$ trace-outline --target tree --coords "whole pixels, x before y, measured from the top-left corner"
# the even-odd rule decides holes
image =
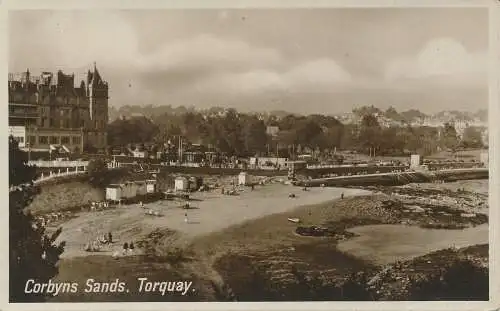
[[[149,119],[145,117],[136,117],[126,120],[116,120],[108,125],[108,130],[109,144],[113,146],[123,146],[129,143],[137,143],[153,141],[154,137],[158,135],[159,131],[158,126]]]
[[[264,122],[255,117],[248,117],[244,122],[242,134],[246,153],[252,155],[258,152],[265,151],[268,141],[268,137],[266,133],[266,127]]]
[[[371,114],[363,115],[359,137],[359,141],[361,148],[366,151],[369,149],[378,149],[381,135],[381,128],[376,117]]]
[[[18,144],[11,135],[9,139],[9,183],[11,187],[9,194],[9,301],[14,302],[40,302],[46,299],[45,294],[25,293],[26,282],[31,279],[41,283],[47,282],[58,273],[57,263],[64,249],[64,242],[56,246],[55,241],[61,232],[60,228],[53,234],[49,236],[45,234],[45,228],[34,222],[34,217],[26,209],[40,190],[33,182],[37,175],[34,167],[25,166],[27,155],[18,148]]]
[[[100,187],[104,186],[106,173],[108,169],[105,161],[101,159],[91,159],[88,164],[87,170],[90,184],[96,187]]]
[[[449,123],[445,123],[442,131],[441,138],[441,144],[445,147],[452,150],[452,151],[456,151],[459,142],[457,134],[455,127],[451,124]]]
[[[462,146],[466,148],[481,148],[483,147],[482,134],[480,130],[476,127],[467,127],[464,132],[463,137],[461,143]]]

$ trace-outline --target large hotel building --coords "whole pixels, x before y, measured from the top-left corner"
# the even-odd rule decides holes
[[[15,137],[18,141],[21,149],[36,151],[47,151],[61,148],[69,152],[96,151],[105,149],[107,145],[108,101],[108,84],[103,80],[94,64],[93,70],[89,70],[85,77],[80,81],[75,81],[75,74],[67,75],[60,71],[55,74],[48,72],[44,72],[39,76],[32,76],[28,70],[19,74],[9,73],[8,81],[9,117],[9,134]]]

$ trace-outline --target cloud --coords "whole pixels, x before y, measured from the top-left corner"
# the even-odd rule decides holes
[[[304,63],[298,66],[293,68],[285,74],[285,79],[290,88],[297,87],[299,88],[304,85],[315,86],[320,88],[324,87],[328,88],[334,86],[351,82],[351,75],[336,62],[333,59],[323,58]]]
[[[11,32],[11,51],[17,52],[11,58],[15,64],[31,61],[43,66],[62,68],[72,68],[87,67],[95,61],[109,68],[123,67],[138,56],[138,44],[135,32],[128,22],[119,14],[109,11],[95,11],[90,13],[83,11],[52,11],[32,16],[24,16],[24,12],[18,13],[20,17],[33,18],[37,21],[32,23],[32,28],[27,28],[20,32]],[[22,27],[23,19],[13,19],[16,27]],[[40,55],[43,59],[32,58],[33,53]]]
[[[469,53],[460,42],[449,38],[440,38],[429,41],[420,51],[415,57],[400,58],[393,61],[388,65],[385,76],[387,80],[392,81],[403,79],[418,80],[431,79],[430,81],[448,85],[461,84],[475,85],[479,83],[485,84],[487,80],[487,68],[488,57],[487,53]]]
[[[285,91],[290,93],[305,92],[324,92],[328,93],[336,91],[337,88],[342,88],[351,82],[351,75],[347,72],[332,59],[323,58],[315,60],[301,63],[287,70],[281,72],[277,70],[251,70],[244,72],[226,72],[207,77],[195,86],[196,90],[215,93],[223,92],[240,93],[278,91]]]
[[[139,61],[139,67],[145,71],[177,71],[180,69],[196,68],[200,70],[208,68],[212,68],[216,70],[237,70],[248,69],[248,67],[257,68],[263,68],[276,65],[280,63],[282,58],[279,52],[273,49],[253,46],[244,41],[236,39],[228,39],[220,38],[210,34],[203,34],[190,38],[167,43],[152,53],[143,57]]]

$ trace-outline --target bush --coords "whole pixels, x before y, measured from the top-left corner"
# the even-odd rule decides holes
[[[485,301],[489,300],[489,274],[487,268],[479,267],[470,261],[461,259],[456,261],[450,266],[436,274],[425,279],[417,281],[413,280],[410,290],[410,300],[470,300]]]
[[[91,159],[88,164],[88,172],[89,180],[90,184],[94,186],[95,187],[100,187],[104,186],[105,182],[106,174],[107,170],[108,170],[106,162],[102,159]]]
[[[9,141],[9,184],[16,187],[9,191],[9,302],[31,302],[44,301],[47,297],[43,294],[33,294],[25,293],[25,286],[28,279],[33,279],[37,282],[44,283],[53,278],[58,272],[57,264],[64,248],[64,242],[56,246],[55,241],[61,232],[61,228],[50,236],[45,235],[45,229],[36,225],[32,216],[29,212],[25,212],[26,208],[32,201],[35,195],[39,192],[39,188],[34,186],[35,173],[34,168],[25,166],[26,156],[18,147],[18,143],[10,136]]]

